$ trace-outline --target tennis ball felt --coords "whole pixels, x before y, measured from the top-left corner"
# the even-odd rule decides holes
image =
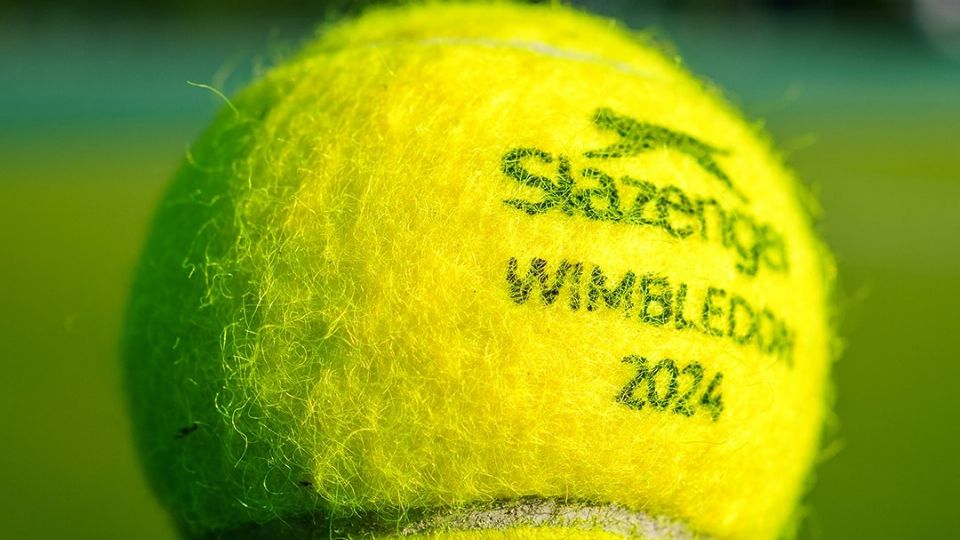
[[[412,536],[438,538],[773,538],[795,526],[797,504],[818,448],[831,347],[829,297],[834,267],[812,230],[809,201],[765,140],[717,95],[646,41],[609,22],[557,6],[428,4],[380,9],[328,29],[311,45],[235,98],[193,148],[160,206],[135,279],[123,341],[126,375],[137,440],[155,491],[188,536],[280,538]]]

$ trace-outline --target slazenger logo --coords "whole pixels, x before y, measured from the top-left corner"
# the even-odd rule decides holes
[[[747,199],[736,188],[729,177],[713,158],[717,154],[727,154],[727,152],[711,146],[689,135],[660,126],[635,120],[626,116],[618,115],[608,108],[598,109],[594,117],[594,123],[602,130],[614,131],[622,140],[602,150],[590,151],[583,153],[587,158],[616,158],[632,156],[658,149],[671,149],[689,156],[739,198],[744,201]]]
[[[574,174],[570,157],[534,147],[513,148],[503,155],[500,168],[506,176],[524,186],[538,191],[539,195],[532,198],[511,198],[503,200],[506,205],[532,216],[553,212],[609,223],[657,228],[678,239],[698,238],[703,241],[718,243],[734,254],[736,270],[753,277],[761,267],[784,274],[789,268],[785,239],[772,225],[760,222],[735,203],[732,208],[709,195],[691,194],[674,185],[664,185],[663,171],[637,171],[615,178],[600,168],[605,162],[655,151],[677,152],[693,160],[723,191],[733,194],[740,203],[748,201],[716,159],[729,153],[689,135],[657,125],[640,121],[601,107],[593,116],[593,124],[603,131],[617,135],[617,140],[605,148],[583,152],[581,157],[588,162]]]

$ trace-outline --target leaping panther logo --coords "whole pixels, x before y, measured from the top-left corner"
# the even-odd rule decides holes
[[[608,108],[600,108],[594,115],[593,121],[602,130],[614,131],[622,140],[603,149],[584,152],[586,158],[615,158],[635,156],[642,153],[664,148],[669,148],[685,154],[696,160],[698,164],[722,183],[741,200],[747,202],[746,198],[734,185],[731,179],[715,160],[715,155],[727,155],[728,151],[711,146],[689,135],[657,125],[638,121],[632,118],[618,114]]]

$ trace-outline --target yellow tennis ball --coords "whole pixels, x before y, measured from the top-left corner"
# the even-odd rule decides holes
[[[606,21],[557,6],[431,4],[378,10],[331,28],[292,60],[269,73],[231,103],[190,153],[158,211],[132,292],[124,348],[129,394],[140,451],[159,497],[189,536],[281,538],[415,536],[453,538],[773,538],[795,525],[796,507],[818,446],[832,339],[828,305],[834,267],[813,231],[805,196],[762,136],[714,93],[647,42]]]

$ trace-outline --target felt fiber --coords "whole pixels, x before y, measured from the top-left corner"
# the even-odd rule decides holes
[[[123,347],[128,392],[138,445],[156,493],[189,537],[271,529],[309,522],[315,529],[301,537],[414,535],[477,540],[508,533],[520,538],[654,536],[668,537],[773,538],[789,530],[817,446],[824,414],[832,340],[828,304],[834,266],[812,229],[810,200],[763,137],[708,87],[647,41],[609,22],[562,7],[501,4],[424,4],[378,10],[324,30],[314,43],[235,98],[192,149],[157,211],[132,290]],[[582,521],[500,521],[485,530],[433,518],[431,531],[410,527],[451,510],[528,501],[592,509]],[[616,525],[624,511],[667,525],[649,530]],[[537,507],[519,504],[512,515]]]

